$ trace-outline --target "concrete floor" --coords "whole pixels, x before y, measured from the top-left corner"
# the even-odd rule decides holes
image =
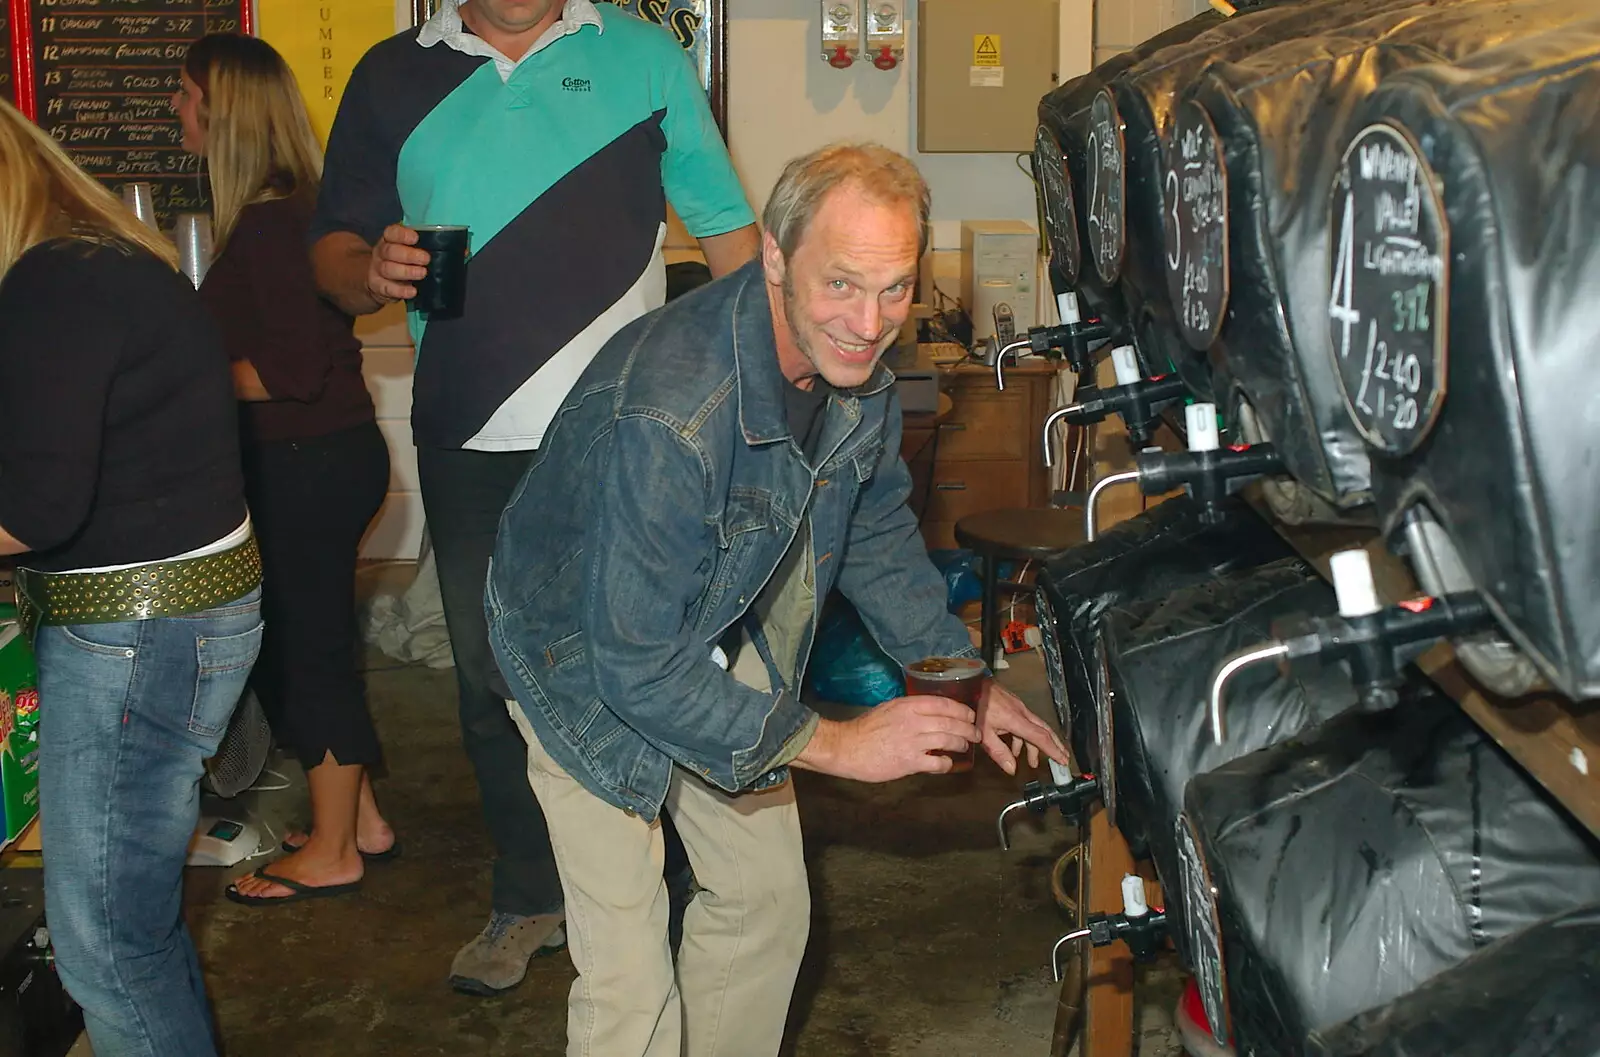
[[[444,985],[451,956],[485,922],[490,888],[489,847],[457,729],[453,672],[398,665],[373,652],[368,686],[391,770],[378,793],[405,846],[400,860],[370,867],[363,890],[353,896],[268,909],[243,908],[220,898],[225,881],[244,870],[190,869],[189,909],[228,1057],[322,1057],[562,1054],[566,994],[575,972],[565,954],[535,963],[522,987],[496,1000],[458,996]],[[868,786],[807,774],[797,775],[815,912],[811,943],[792,1007],[785,1053],[798,1057],[1048,1057],[1057,996],[1048,965],[1050,946],[1065,922],[1049,894],[1046,871],[1073,836],[1060,818],[1017,823],[1010,853],[1000,851],[994,833],[995,816],[1027,777],[1011,779],[985,760],[970,774]],[[1140,992],[1141,1057],[1171,1057],[1180,1053],[1169,1019],[1178,978],[1170,968],[1157,968]],[[304,817],[303,781],[292,763],[290,790],[247,794],[232,802],[277,832]],[[1044,716],[1051,711],[1038,655],[1017,656],[1002,679]]]

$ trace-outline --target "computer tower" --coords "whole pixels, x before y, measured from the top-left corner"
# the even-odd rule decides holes
[[[1016,220],[970,220],[961,222],[961,298],[972,319],[974,346],[987,338],[998,338],[1001,344],[1023,334],[1037,323],[1038,283],[1038,236],[1034,227]]]

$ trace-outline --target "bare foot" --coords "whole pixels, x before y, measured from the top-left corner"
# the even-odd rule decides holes
[[[358,818],[356,846],[361,854],[369,856],[384,855],[396,846],[396,835],[387,822],[379,815],[370,821],[364,814]],[[283,841],[284,846],[294,852],[299,852],[308,842],[310,832],[302,828],[287,832]]]
[[[363,878],[364,862],[354,849],[342,850],[327,847],[312,835],[299,850],[273,862],[268,870],[271,874],[312,887],[324,887],[357,882]],[[283,898],[292,894],[290,889],[251,873],[239,879],[233,886],[241,895],[258,898]]]
[[[396,844],[395,832],[382,815],[377,806],[369,775],[363,774],[358,801],[356,831],[356,848],[365,856],[380,856],[392,850]],[[286,834],[283,844],[292,851],[297,852],[306,844],[311,832],[307,830],[296,830]]]

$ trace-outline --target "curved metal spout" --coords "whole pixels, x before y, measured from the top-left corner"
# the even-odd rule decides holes
[[[1001,391],[1005,390],[1003,371],[1004,360],[1007,355],[1021,349],[1029,349],[1031,342],[1027,339],[1020,339],[1006,345],[997,352],[995,360],[995,369],[997,388]]]
[[[1214,674],[1210,691],[1209,706],[1214,745],[1221,746],[1225,739],[1225,727],[1223,713],[1223,697],[1226,685],[1236,673],[1246,668],[1262,662],[1286,656],[1289,652],[1289,646],[1283,642],[1275,641],[1238,651],[1223,660]]]
[[[1080,403],[1074,403],[1057,409],[1049,414],[1044,422],[1042,433],[1044,464],[1046,468],[1052,468],[1054,464],[1053,459],[1053,447],[1051,439],[1053,426],[1061,418],[1081,411],[1084,405]]]
[[[1082,928],[1061,937],[1057,940],[1052,950],[1051,960],[1053,977],[1056,982],[1060,982],[1061,976],[1059,961],[1059,951],[1064,944],[1089,937],[1092,931],[1087,928]]]
[[[1097,503],[1100,495],[1105,489],[1114,485],[1139,480],[1141,475],[1139,470],[1129,470],[1110,475],[1095,483],[1090,492],[1085,504],[1085,537],[1087,541],[1094,541],[1097,537]]]
[[[997,821],[997,831],[1000,844],[1003,850],[1009,851],[1009,843],[1006,822],[1008,815],[1015,810],[1028,808],[1028,800],[1019,800],[1011,803],[1002,809]]]

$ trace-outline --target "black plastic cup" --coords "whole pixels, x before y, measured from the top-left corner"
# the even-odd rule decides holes
[[[412,308],[433,318],[452,318],[461,316],[464,310],[470,239],[470,231],[466,226],[426,225],[415,228],[418,234],[417,247],[431,253],[426,276],[414,284],[417,292],[411,303]]]

